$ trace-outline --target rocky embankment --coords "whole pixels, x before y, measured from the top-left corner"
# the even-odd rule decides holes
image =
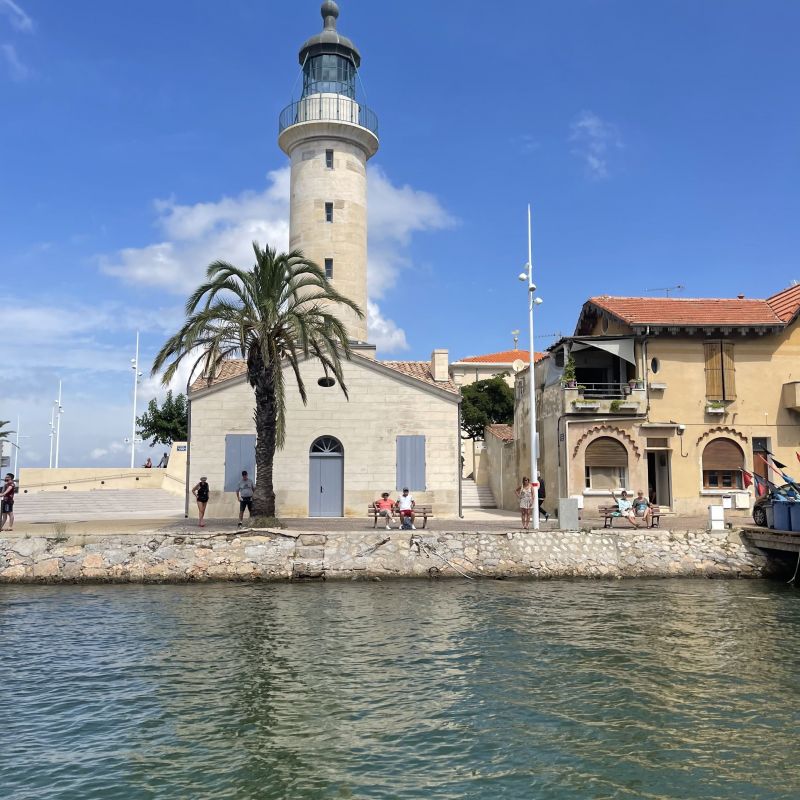
[[[736,531],[552,531],[499,533],[368,531],[305,534],[286,531],[203,532],[181,533],[167,531],[95,535],[0,535],[0,582],[11,583],[274,581],[314,579],[375,579],[429,577],[510,578],[549,578],[572,577],[600,578],[700,576],[713,577],[761,577],[769,568],[761,552],[746,545]]]

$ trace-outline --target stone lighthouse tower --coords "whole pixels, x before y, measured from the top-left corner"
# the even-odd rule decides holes
[[[322,32],[309,39],[300,49],[299,58],[303,73],[302,96],[281,112],[279,124],[279,145],[291,160],[290,249],[297,249],[324,269],[338,291],[358,304],[365,314],[367,306],[367,194],[366,163],[379,149],[377,117],[358,99],[356,85],[361,56],[354,43],[337,31],[338,5],[332,0],[325,0],[321,9],[324,25]],[[337,310],[354,342],[367,342],[367,323],[346,309]]]

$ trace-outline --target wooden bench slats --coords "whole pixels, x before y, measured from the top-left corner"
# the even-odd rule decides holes
[[[613,527],[613,520],[616,518],[621,518],[617,505],[601,506],[598,509],[599,514],[604,518],[604,528],[608,528]],[[660,527],[660,519],[661,513],[660,506],[654,505],[650,505],[651,516],[649,528],[653,528]]]
[[[428,518],[432,518],[434,515],[432,505],[427,505],[417,504],[414,509],[415,519],[423,518],[423,529],[426,527]],[[373,527],[377,527],[377,522],[379,518],[379,511],[374,504],[368,504],[367,516],[374,518],[374,523]],[[395,518],[399,520],[400,516],[399,512],[395,510]]]

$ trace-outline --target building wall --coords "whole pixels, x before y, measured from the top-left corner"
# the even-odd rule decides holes
[[[540,468],[549,488],[558,487],[561,496],[580,495],[587,511],[609,502],[609,496],[585,488],[585,449],[597,436],[608,435],[621,441],[628,451],[628,489],[648,491],[647,453],[649,443],[660,439],[667,447],[653,452],[669,464],[673,511],[679,514],[706,515],[708,506],[721,503],[721,495],[732,494],[751,508],[754,492],[702,488],[702,458],[705,447],[717,437],[735,441],[743,451],[746,470],[754,472],[753,438],[766,437],[776,458],[790,466],[788,472],[796,477],[800,471],[795,455],[800,449],[800,413],[783,406],[783,385],[800,380],[800,324],[778,335],[730,334],[720,339],[733,342],[737,399],[725,404],[724,414],[709,414],[706,390],[704,336],[684,334],[653,336],[637,345],[638,362],[647,387],[647,414],[635,420],[625,413],[597,415],[571,413],[566,393],[558,383],[544,388],[538,375],[541,390],[537,404],[541,454]],[[518,464],[528,463],[527,373],[519,375],[514,428],[517,439]],[[659,359],[658,373],[651,372],[652,359]],[[770,479],[781,484],[781,478],[773,473]]]
[[[321,137],[303,141],[291,151],[290,248],[300,250],[323,269],[326,257],[334,260],[333,285],[341,294],[357,303],[366,315],[367,303],[367,194],[366,155],[362,148],[342,139]],[[337,315],[345,324],[353,340],[367,341],[367,319],[360,319],[351,311],[343,307],[337,309]],[[325,202],[332,202],[334,206],[334,222],[325,222]],[[334,151],[334,169],[326,167],[326,153],[329,149]]]
[[[514,442],[507,442],[493,435],[489,434],[486,438],[485,463],[491,465],[491,469],[487,469],[487,481],[492,491],[498,508],[507,509],[515,509],[519,507],[519,503],[515,490],[519,483],[517,474],[516,457],[516,450]]]
[[[468,385],[503,374],[506,382],[510,388],[514,388],[514,376],[510,364],[453,362],[450,366],[450,376],[454,383],[460,387]],[[469,439],[464,439],[461,445],[461,454],[464,459],[462,473],[464,478],[472,476],[478,485],[488,485],[490,465],[485,456],[485,446],[483,442]]]
[[[428,490],[412,492],[419,504],[433,504],[435,515],[449,517],[458,516],[459,464],[458,396],[441,397],[441,393],[367,367],[360,358],[343,365],[350,398],[349,403],[338,387],[325,389],[316,384],[322,370],[313,362],[305,362],[301,369],[308,393],[308,406],[302,405],[293,377],[287,374],[287,435],[285,448],[276,454],[274,470],[278,512],[281,517],[307,517],[309,512],[309,449],[319,436],[333,436],[340,440],[344,448],[344,480],[345,516],[366,518],[366,506],[386,490],[396,496],[396,437],[400,435],[424,435],[426,439],[426,478]],[[211,488],[209,517],[228,516],[238,513],[234,493],[223,493],[225,466],[225,437],[227,433],[255,434],[253,389],[242,379],[192,398],[191,476],[189,486],[194,486],[201,475],[207,475]],[[192,502],[191,513],[197,515]]]

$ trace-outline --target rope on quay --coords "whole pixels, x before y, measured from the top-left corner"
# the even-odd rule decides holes
[[[788,582],[789,585],[794,584],[800,569],[800,550],[798,553],[798,558],[795,571],[793,576]]]
[[[412,543],[416,544],[428,557],[432,554],[438,557],[460,575],[469,580],[475,580],[475,577],[469,575],[453,564],[446,558],[436,551],[436,549],[428,545],[418,537],[412,537]]]

